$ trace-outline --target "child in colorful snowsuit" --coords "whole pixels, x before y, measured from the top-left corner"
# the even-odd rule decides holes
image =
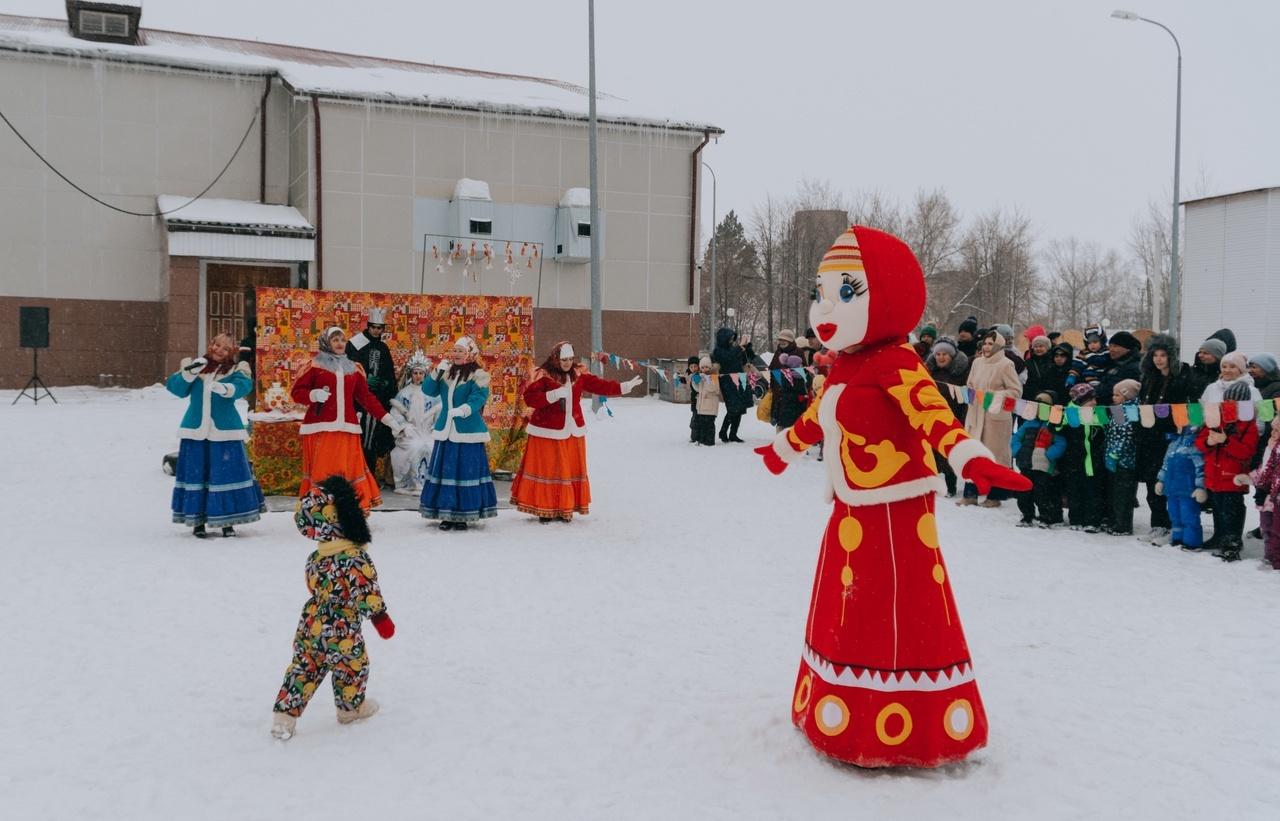
[[[1077,383],[1069,392],[1072,401],[1067,408],[1067,420],[1076,419],[1081,424],[1066,426],[1063,431],[1068,445],[1058,468],[1064,478],[1069,511],[1069,524],[1072,529],[1080,529],[1093,534],[1101,530],[1103,501],[1106,497],[1105,438],[1104,427],[1094,423],[1096,401],[1094,387],[1086,383]]]
[[[1261,529],[1264,544],[1264,560],[1276,569],[1280,569],[1280,424],[1272,424],[1270,434],[1259,468],[1251,473],[1251,479],[1258,492]]]
[[[1133,535],[1133,511],[1136,504],[1137,476],[1137,445],[1134,430],[1138,409],[1137,396],[1142,386],[1137,380],[1127,379],[1116,383],[1113,389],[1114,404],[1110,409],[1113,417],[1106,427],[1106,467],[1110,475],[1110,511],[1106,521],[1111,532],[1117,535]]]
[[[1098,324],[1085,330],[1085,347],[1080,356],[1085,366],[1081,376],[1082,380],[1091,384],[1096,384],[1111,360],[1107,346],[1108,340],[1105,330]]]
[[[345,724],[368,718],[378,711],[378,704],[364,695],[370,670],[361,628],[362,618],[370,618],[379,635],[386,640],[393,636],[396,627],[387,613],[377,581],[376,571],[365,549],[371,538],[356,492],[344,478],[332,475],[309,490],[297,503],[294,521],[301,534],[320,543],[306,562],[306,579],[311,595],[304,606],[293,643],[293,656],[274,706],[273,737],[284,741],[293,735],[297,719],[326,675],[331,675],[338,723]]]
[[[1013,435],[1011,445],[1015,463],[1020,472],[1031,479],[1033,486],[1031,490],[1018,493],[1016,502],[1023,516],[1018,526],[1030,526],[1037,523],[1042,527],[1051,527],[1062,523],[1062,499],[1055,480],[1058,463],[1067,450],[1067,439],[1058,428],[1036,418],[1024,422]],[[1043,391],[1034,396],[1034,401],[1050,405],[1056,404],[1056,395],[1050,391]]]
[[[721,399],[721,390],[715,369],[709,357],[702,357],[700,361],[700,373],[690,379],[697,394],[696,401],[696,442],[701,445],[715,446],[715,423]]]
[[[1214,524],[1214,535],[1204,546],[1216,548],[1214,555],[1226,561],[1235,561],[1240,558],[1245,514],[1244,498],[1249,486],[1248,470],[1257,445],[1259,433],[1255,421],[1237,421],[1225,422],[1215,429],[1206,425],[1197,436],[1197,446],[1205,456],[1205,484],[1210,494]],[[1223,398],[1225,403],[1245,402],[1250,400],[1250,386],[1238,381],[1228,387]],[[1219,413],[1227,413],[1228,405],[1224,404]]]
[[[691,413],[689,425],[689,443],[698,443],[697,406],[697,393],[693,386],[692,379],[693,375],[700,372],[700,359],[697,355],[688,357],[685,374],[680,379],[690,387],[690,403]]]
[[[1199,427],[1188,425],[1175,434],[1168,434],[1169,442],[1161,467],[1158,472],[1155,492],[1165,498],[1171,525],[1171,545],[1197,550],[1203,546],[1203,533],[1200,518],[1202,504],[1209,499],[1205,486],[1204,458],[1196,444]]]

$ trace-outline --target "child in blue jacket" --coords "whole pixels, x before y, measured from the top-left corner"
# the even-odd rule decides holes
[[[1019,526],[1039,525],[1046,528],[1061,524],[1063,520],[1061,492],[1054,478],[1057,471],[1057,464],[1067,450],[1067,440],[1061,429],[1037,418],[1025,421],[1014,434],[1011,441],[1011,449],[1019,471],[1030,478],[1033,484],[1032,490],[1018,493],[1017,503],[1022,516]],[[1051,391],[1043,391],[1035,396],[1035,401],[1049,405],[1057,404],[1056,395]]]
[[[1204,458],[1195,441],[1200,428],[1189,424],[1176,433],[1167,435],[1170,441],[1154,487],[1157,494],[1165,496],[1171,523],[1171,545],[1197,549],[1203,546],[1203,533],[1200,517],[1202,504],[1209,499],[1205,485]]]

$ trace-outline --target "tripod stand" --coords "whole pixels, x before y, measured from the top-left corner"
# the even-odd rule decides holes
[[[32,348],[33,354],[33,374],[17,397],[11,405],[15,404],[22,398],[28,395],[36,405],[42,397],[41,391],[57,405],[57,400],[40,378],[38,372],[38,354],[39,348]]]

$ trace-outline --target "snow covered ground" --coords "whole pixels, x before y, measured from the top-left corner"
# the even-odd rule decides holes
[[[511,511],[466,534],[441,534],[412,512],[376,514],[372,551],[399,634],[385,643],[367,630],[379,716],[361,725],[338,727],[325,685],[286,744],[269,738],[270,713],[305,592],[301,569],[312,544],[298,536],[287,513],[271,513],[234,540],[197,541],[169,522],[170,479],[159,471],[183,407],[160,389],[114,391],[62,388],[58,404],[8,406],[15,393],[0,391],[0,494],[5,512],[6,599],[18,629],[7,645],[6,704],[0,712],[0,803],[10,819],[272,819],[350,814],[375,818],[722,819],[863,818],[1172,819],[1280,817],[1280,650],[1270,628],[1280,625],[1280,573],[1260,570],[1256,557],[1234,564],[1123,538],[1017,529],[1012,503],[997,511],[939,505],[943,545],[992,728],[990,745],[968,762],[938,771],[860,771],[821,759],[788,721],[817,544],[826,518],[817,463],[808,460],[773,478],[750,452],[769,432],[752,418],[743,427],[749,444],[697,448],[686,443],[688,409],[651,399],[613,400],[614,417],[591,422],[592,516],[547,526]]]

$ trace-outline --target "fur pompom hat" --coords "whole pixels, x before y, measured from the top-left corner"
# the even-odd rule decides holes
[[[332,475],[313,487],[298,500],[295,510],[295,524],[302,536],[321,542],[345,539],[361,545],[370,543],[371,537],[365,517],[354,489],[345,478]]]

